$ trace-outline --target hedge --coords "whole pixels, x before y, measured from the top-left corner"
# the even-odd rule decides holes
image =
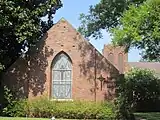
[[[76,101],[53,101],[49,100],[46,98],[38,98],[40,99],[28,100],[30,101],[26,100],[15,101],[13,105],[11,106],[6,107],[3,111],[5,114],[5,115],[15,117],[25,117],[23,116],[42,118],[50,118],[53,116],[57,118],[72,119],[100,119],[111,120],[115,118],[114,110],[115,112],[114,106],[112,103],[106,102],[96,102]]]

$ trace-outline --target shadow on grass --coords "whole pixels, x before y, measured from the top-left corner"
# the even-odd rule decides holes
[[[137,119],[136,120],[144,119],[149,120],[160,120],[160,112],[150,112],[148,113],[136,113],[134,114]]]

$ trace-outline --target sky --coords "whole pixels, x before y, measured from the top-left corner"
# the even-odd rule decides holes
[[[56,13],[54,17],[54,21],[55,23],[59,21],[62,17],[66,19],[70,24],[72,24],[73,27],[78,28],[80,25],[79,15],[82,13],[83,13],[87,14],[89,9],[90,4],[91,5],[94,5],[100,2],[100,0],[62,0],[63,6],[63,7],[59,9]],[[110,33],[104,32],[103,33],[103,38],[101,39],[96,40],[92,39],[90,39],[91,44],[92,44],[96,47],[97,51],[98,49],[101,53],[104,46],[104,44],[112,43],[111,42],[111,38],[109,34]],[[135,49],[133,49],[129,51],[128,57],[128,61],[131,62],[136,62],[140,60],[140,58],[139,51]]]

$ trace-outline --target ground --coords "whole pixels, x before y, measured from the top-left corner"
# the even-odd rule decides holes
[[[152,112],[148,113],[135,113],[136,119],[138,120],[142,119],[151,120],[160,120],[160,112]],[[11,117],[0,117],[0,120],[51,120],[48,118],[25,118]],[[72,120],[70,119],[55,119],[58,120]],[[74,120],[76,120],[75,118]]]
[[[149,113],[135,113],[136,118],[140,118],[143,119],[141,118],[148,120],[160,120],[160,112],[151,112]]]
[[[0,120],[51,120],[48,118],[25,118],[11,117],[0,117]],[[62,119],[55,119],[58,120],[62,120]],[[63,120],[66,120],[64,118]],[[69,119],[68,118],[68,120],[69,120]]]
[[[0,117],[0,120],[52,120],[48,118],[18,118],[18,117]],[[56,119],[56,120],[71,120],[71,119]],[[77,119],[74,119],[74,120],[77,120]],[[73,120],[73,119],[72,120]]]

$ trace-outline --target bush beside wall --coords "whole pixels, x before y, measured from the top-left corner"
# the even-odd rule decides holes
[[[160,78],[156,76],[155,72],[147,69],[143,69],[133,68],[131,70],[127,72],[124,76],[119,77],[119,78],[116,82],[117,89],[116,90],[117,96],[115,104],[116,108],[116,117],[117,119],[128,120],[135,120],[134,114],[133,113],[138,111],[139,112],[149,112],[154,111],[159,112],[160,110]]]
[[[49,98],[41,98],[37,99],[28,101],[26,100],[21,100],[13,103],[15,104],[11,106],[7,109],[6,114],[7,116],[22,117],[26,116],[31,117],[35,117],[50,118],[53,116],[57,118],[72,119],[100,119],[111,120],[115,118],[114,109],[114,105],[108,102],[100,103],[91,102],[81,101],[58,101],[51,101],[47,99]]]

